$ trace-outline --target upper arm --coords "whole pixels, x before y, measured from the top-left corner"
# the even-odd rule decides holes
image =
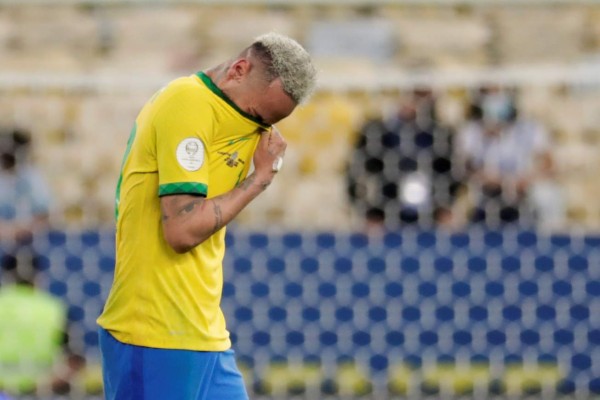
[[[159,180],[158,195],[188,194],[206,196],[208,192],[209,179],[208,156],[208,147],[212,145],[213,116],[211,107],[204,101],[202,96],[197,93],[198,89],[183,87],[162,94],[165,98],[159,98],[159,108],[153,123],[156,137],[156,157]]]
[[[208,194],[210,175],[208,149],[212,142],[213,126],[214,119],[211,106],[205,101],[200,90],[196,86],[180,85],[174,88],[167,88],[156,100],[157,111],[153,123],[156,140],[156,159],[158,175],[158,187],[165,239],[176,251],[181,241],[185,242],[188,235],[188,226],[182,218],[188,207],[197,207]]]
[[[192,224],[191,218],[202,221],[202,215],[198,215],[205,206],[205,198],[202,196],[198,196],[186,194],[178,194],[176,195],[163,196],[160,198],[161,212],[161,218],[164,238],[167,242],[176,252],[181,253],[187,251],[197,245],[193,231],[197,223]]]

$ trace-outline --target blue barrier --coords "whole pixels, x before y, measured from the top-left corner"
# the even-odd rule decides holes
[[[296,359],[317,361],[327,367],[350,359],[366,371],[376,389],[389,385],[389,371],[399,363],[416,369],[434,363],[486,363],[502,369],[515,364],[555,364],[562,372],[556,390],[567,393],[582,390],[600,394],[600,238],[596,236],[541,235],[531,231],[493,231],[475,230],[453,234],[440,232],[409,230],[389,233],[377,238],[358,234],[285,232],[269,234],[231,230],[227,237],[228,250],[224,267],[223,307],[239,359],[252,368],[252,381],[261,383],[261,373],[273,360]],[[68,303],[68,317],[77,328],[72,339],[81,342],[92,357],[97,353],[96,320],[110,287],[114,265],[114,240],[112,231],[83,232],[52,232],[35,243],[36,249],[45,256],[45,288]]]

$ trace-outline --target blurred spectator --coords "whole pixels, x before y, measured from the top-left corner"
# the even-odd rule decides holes
[[[2,272],[11,271],[21,268],[30,268],[39,269],[41,260],[33,246],[33,238],[36,232],[47,229],[50,203],[50,195],[48,186],[39,170],[31,164],[29,157],[30,141],[30,136],[28,132],[16,129],[0,132],[0,232],[1,262]],[[18,277],[21,275],[17,273],[10,276]]]
[[[69,390],[69,380],[83,364],[83,358],[68,351],[64,367],[61,354],[66,342],[66,308],[58,299],[43,291],[36,289],[36,284],[42,264],[43,257],[35,251],[34,240],[35,236],[48,228],[50,197],[48,187],[40,172],[31,164],[28,156],[30,137],[27,132],[16,129],[0,133],[0,252],[2,269],[0,291],[0,387],[17,394],[35,392],[46,387],[48,391],[63,393]]]
[[[452,132],[437,121],[436,114],[436,100],[433,92],[428,87],[413,90],[408,101],[401,102],[398,111],[388,119],[370,119],[361,127],[353,156],[347,172],[347,186],[350,199],[354,206],[364,215],[368,227],[381,226],[393,227],[409,224],[418,224],[424,226],[435,224],[447,224],[452,221],[451,206],[458,183],[451,174]]]
[[[557,186],[552,180],[552,163],[549,138],[546,130],[538,122],[520,117],[512,94],[505,90],[493,87],[481,88],[471,106],[469,119],[459,133],[456,144],[456,153],[469,181],[469,196],[473,206],[467,218],[473,222],[483,222],[492,227],[497,227],[507,223],[517,223],[523,226],[532,226],[538,221],[544,223],[546,227],[560,224],[564,214],[564,206],[561,193]]]
[[[4,388],[15,394],[33,393],[41,386],[50,386],[52,370],[59,356],[62,340],[62,332],[65,321],[66,311],[62,303],[47,293],[37,290],[32,286],[22,283],[3,286],[0,290],[0,382]]]
[[[50,294],[36,288],[37,272],[34,268],[10,270],[3,275],[4,280],[17,283],[4,284],[0,289],[0,386],[11,393],[18,394],[35,393],[39,395],[51,393],[64,394],[70,391],[71,382],[85,364],[83,357],[70,351],[66,332],[67,308],[61,301]]]

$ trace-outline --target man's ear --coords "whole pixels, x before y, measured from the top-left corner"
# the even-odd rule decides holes
[[[249,73],[251,68],[251,64],[248,59],[244,58],[240,58],[233,62],[229,68],[227,74],[229,79],[236,81],[238,81],[244,77]]]

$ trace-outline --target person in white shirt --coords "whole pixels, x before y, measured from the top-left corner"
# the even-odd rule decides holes
[[[547,130],[539,122],[519,116],[511,94],[496,88],[489,88],[481,91],[481,96],[475,106],[472,118],[459,132],[456,142],[456,152],[468,178],[469,191],[474,206],[470,217],[472,222],[483,222],[491,226],[497,226],[509,223],[516,223],[527,226],[536,224],[545,213],[561,214],[560,210],[550,211],[543,196],[536,195],[541,191],[550,189],[556,194],[554,207],[561,207],[559,189],[549,181],[552,170],[551,145]]]

